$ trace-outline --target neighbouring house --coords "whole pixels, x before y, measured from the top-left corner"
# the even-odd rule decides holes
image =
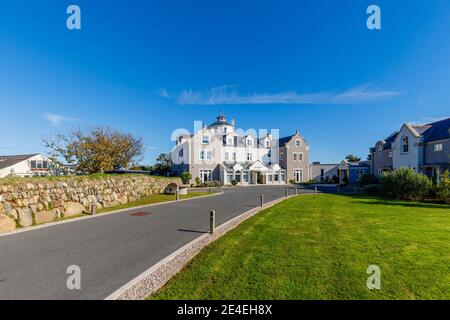
[[[339,184],[348,184],[355,185],[359,183],[362,176],[366,174],[370,174],[371,170],[371,166],[369,161],[350,162],[344,159],[338,166]]]
[[[25,155],[12,155],[0,156],[0,178],[18,176],[16,177],[37,176],[45,176],[54,174],[55,167],[48,158],[40,154],[29,154]]]
[[[297,132],[293,135],[279,139],[268,133],[262,136],[258,136],[250,131],[245,132],[235,128],[234,120],[228,122],[223,114],[220,114],[212,124],[205,126],[193,134],[183,134],[177,137],[176,144],[170,155],[173,163],[172,170],[176,173],[190,172],[192,176],[190,183],[194,183],[197,177],[203,182],[217,180],[226,185],[231,184],[234,179],[240,184],[284,184],[291,179],[299,182],[308,181],[308,153],[309,147],[304,138]]]
[[[370,149],[371,161],[371,169],[372,167],[371,173],[377,177],[380,178],[383,172],[389,171],[393,170],[393,154],[392,145],[399,133],[396,131],[388,137],[386,139],[378,141],[375,145],[375,147]]]
[[[385,171],[404,167],[412,169],[417,172],[421,172],[431,177],[434,177],[450,168],[450,118],[446,119],[423,125],[404,124],[398,132],[392,135],[384,141],[378,141],[374,148],[371,148],[373,171],[375,175],[379,176]]]
[[[323,164],[319,162],[314,162],[309,166],[310,178],[310,179],[316,182],[322,183],[327,182],[333,183],[333,180],[338,178],[338,165],[340,164]]]

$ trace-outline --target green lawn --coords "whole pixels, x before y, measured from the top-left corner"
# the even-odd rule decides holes
[[[98,210],[98,213],[102,213],[112,211],[146,205],[163,202],[172,201],[176,200],[176,195],[160,194],[151,194],[153,195],[145,196],[138,200],[126,203],[126,204],[105,208]],[[180,196],[180,199],[186,199],[191,198],[208,195],[210,195],[214,192],[208,193],[210,192],[202,192],[194,191],[187,194],[189,195],[184,195]]]
[[[203,250],[188,266],[151,298],[157,299],[450,299],[450,206],[396,201],[366,197],[333,195],[312,195],[292,198],[258,214]],[[381,268],[381,290],[369,290],[366,285],[367,277],[366,268],[373,263]]]

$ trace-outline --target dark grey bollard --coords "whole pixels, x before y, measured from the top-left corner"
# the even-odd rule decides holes
[[[317,188],[318,187],[315,187],[315,191],[316,195],[318,191]]]
[[[286,189],[285,192],[285,197],[287,198],[289,194],[288,193],[288,189]]]
[[[262,193],[260,196],[260,206],[263,207],[264,205],[264,196]]]
[[[97,206],[96,204],[92,204],[91,207],[91,215],[95,215],[97,210]]]
[[[295,187],[295,195],[298,195],[298,189],[299,188]]]
[[[180,194],[179,190],[176,190],[176,201],[179,201],[180,199]]]
[[[210,234],[214,234],[215,228],[215,210],[210,210]]]
[[[340,186],[338,184],[337,189],[338,194],[340,191]]]

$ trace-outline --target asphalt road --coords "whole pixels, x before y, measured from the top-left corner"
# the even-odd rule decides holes
[[[257,186],[235,189],[225,189],[222,195],[148,207],[143,209],[132,209],[119,213],[101,216],[5,236],[0,236],[0,299],[103,299],[162,259],[208,230],[209,226],[209,209],[216,209],[216,223],[219,225],[244,212],[259,205],[259,195],[264,194],[265,201],[268,202],[284,196],[287,186]],[[81,290],[68,290],[66,284],[67,279],[70,275],[65,272],[70,265],[80,266],[81,272]],[[313,192],[302,188],[303,193]],[[146,215],[129,215],[138,212]]]

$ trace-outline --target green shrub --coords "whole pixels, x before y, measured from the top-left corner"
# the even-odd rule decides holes
[[[439,181],[435,187],[434,190],[436,198],[440,201],[450,204],[450,173],[447,169],[447,171],[439,177]]]
[[[191,173],[187,172],[183,172],[180,176],[180,177],[184,184],[188,184],[190,180],[191,178],[192,180],[192,177]]]
[[[202,182],[201,181],[200,177],[196,177],[195,180],[195,182],[197,186],[201,185]]]
[[[231,182],[232,185],[235,186],[239,183],[238,182],[236,179],[233,179]]]
[[[391,172],[383,173],[380,183],[380,192],[387,197],[406,200],[422,200],[429,195],[432,188],[432,181],[425,175],[416,173],[414,170],[406,168],[401,168]]]
[[[371,185],[375,185],[379,183],[379,179],[372,174],[363,174],[360,178],[359,184],[362,186]]]
[[[214,180],[212,181],[207,181],[200,184],[200,187],[220,187],[221,185],[220,181]]]
[[[295,180],[294,179],[290,179],[289,182],[291,184],[296,184]]]
[[[379,192],[379,186],[376,184],[370,184],[363,186],[363,188],[362,189],[364,193],[369,194],[375,194]]]

